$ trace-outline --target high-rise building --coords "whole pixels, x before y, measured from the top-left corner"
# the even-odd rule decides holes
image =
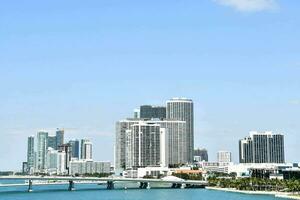
[[[185,164],[189,162],[189,158],[187,156],[187,149],[186,147],[188,143],[188,140],[186,132],[186,122],[184,121],[172,120],[152,120],[150,121],[145,121],[146,123],[150,123],[160,125],[160,128],[164,128],[167,136],[166,140],[167,140],[166,146],[167,156],[168,160],[166,164],[168,165]],[[165,149],[161,148],[162,152]]]
[[[64,130],[62,129],[57,129],[56,132],[56,148],[53,149],[58,149],[59,147],[60,146],[64,144]]]
[[[46,161],[47,147],[48,141],[47,143],[48,136],[48,132],[43,131],[39,131],[37,135],[37,170],[40,170],[38,171],[43,172],[46,168]]]
[[[49,148],[49,147],[54,149],[57,150],[56,141],[57,140],[56,136],[49,136],[48,134],[47,144],[47,148]]]
[[[55,174],[60,175],[66,174],[66,168],[65,163],[66,165],[65,158],[66,160],[65,152],[56,150],[52,149],[54,148],[49,147],[47,151],[47,159],[46,165],[47,173],[51,174]]]
[[[162,119],[166,118],[166,107],[159,106],[143,105],[141,106],[140,107],[140,118],[149,119],[155,118]]]
[[[161,134],[160,125],[153,123],[148,123],[141,121],[139,123],[131,126],[131,128],[126,131],[126,167],[135,169],[140,167],[155,166],[160,166],[161,162],[160,157],[161,156],[160,151],[160,136]]]
[[[65,165],[64,163],[65,169],[69,174],[69,169],[71,158],[71,148],[70,144],[63,144],[58,147],[58,151],[64,153],[65,159],[64,157]]]
[[[160,148],[161,154],[161,166],[165,166],[177,164],[184,164],[188,162],[187,151],[186,145],[187,145],[186,123],[185,121],[171,120],[160,120],[131,119],[123,120],[116,123],[115,160],[115,167],[118,172],[130,167],[126,165],[126,152],[128,152],[128,146],[126,146],[126,131],[131,130],[133,125],[142,123],[147,124],[155,124],[160,126],[160,129],[164,129],[165,136],[161,133],[161,149]]]
[[[107,161],[100,161],[82,160],[75,160],[70,162],[70,175],[83,175],[88,174],[101,173],[110,174],[110,171],[111,163]]]
[[[284,136],[281,134],[274,134],[271,132],[265,132],[261,133],[257,132],[250,132],[250,136],[247,137],[239,141],[239,151],[240,163],[285,163],[284,144]]]
[[[81,159],[88,160],[92,160],[92,142],[89,141],[91,140],[86,139],[82,139],[81,142]]]
[[[30,136],[29,138],[28,136],[27,149],[27,170],[26,168],[27,173],[32,174],[34,170],[35,165],[34,154],[35,154],[34,149],[34,136]]]
[[[115,154],[114,158],[115,166],[115,171],[119,171],[122,172],[125,168],[126,170],[126,160],[125,162],[126,156],[126,132],[129,128],[130,130],[131,125],[135,124],[139,122],[139,119],[126,119],[128,120],[123,120],[119,121],[116,123],[115,142]]]
[[[219,163],[228,163],[232,162],[232,153],[228,151],[218,151],[217,155],[217,159]]]
[[[167,116],[166,114],[167,119],[177,120],[182,121],[186,121],[187,146],[186,144],[187,149],[186,151],[188,159],[188,162],[192,163],[193,162],[194,144],[194,119],[193,102],[192,100],[184,98],[174,98],[168,101],[167,102]]]
[[[197,148],[199,149],[195,149],[194,152],[194,160],[198,161],[199,162],[204,161],[208,162],[208,153],[206,149],[204,148]]]
[[[80,149],[79,145],[80,147],[79,142],[79,140],[70,140],[69,143],[71,147],[71,157],[74,158],[78,159],[80,158],[79,155],[79,147]]]

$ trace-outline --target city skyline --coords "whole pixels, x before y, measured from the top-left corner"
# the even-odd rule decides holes
[[[27,137],[36,133],[41,129],[50,129],[49,134],[54,133],[56,127],[65,128],[67,140],[78,138],[90,138],[93,142],[93,157],[97,160],[109,160],[113,162],[113,153],[115,122],[133,115],[133,109],[141,105],[153,105],[162,106],[160,102],[173,97],[185,97],[193,99],[195,118],[195,148],[200,147],[208,150],[210,160],[216,160],[216,152],[220,150],[232,151],[233,161],[238,162],[238,141],[251,131],[271,131],[285,134],[286,162],[299,162],[298,151],[300,126],[299,122],[300,104],[300,64],[298,55],[300,44],[298,39],[300,30],[298,9],[300,2],[275,0],[276,6],[238,4],[215,0],[194,1],[166,1],[140,2],[133,0],[122,2],[111,1],[107,2],[92,0],[85,4],[72,1],[35,2],[30,0],[24,3],[3,2],[0,11],[0,25],[2,29],[0,52],[0,111],[0,154],[1,170],[20,170],[20,164],[26,159]]]

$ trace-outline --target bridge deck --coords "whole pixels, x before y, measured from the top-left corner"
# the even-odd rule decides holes
[[[153,179],[133,178],[107,178],[87,177],[51,177],[31,176],[0,176],[0,180],[28,180],[49,181],[75,181],[79,182],[84,181],[107,182],[137,182],[158,183],[170,183],[181,184],[200,185],[207,185],[207,181],[187,180],[173,180]]]

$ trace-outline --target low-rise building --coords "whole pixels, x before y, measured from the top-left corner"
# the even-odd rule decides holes
[[[143,168],[138,168],[137,171],[137,176],[138,178],[142,178],[146,176],[155,177],[155,178],[160,177],[170,176],[172,173],[170,169],[166,167],[147,167]]]
[[[294,179],[295,180],[300,180],[300,168],[288,168],[290,169],[286,169],[282,171],[283,175],[283,179],[288,180]]]
[[[283,170],[290,168],[292,168],[292,164],[286,164],[268,163],[242,163],[240,164],[229,165],[228,168],[228,173],[236,173],[237,177],[241,177],[262,176],[266,176],[269,178],[276,176],[274,175],[282,174]]]
[[[76,175],[93,174],[97,173],[102,174],[109,174],[112,172],[110,171],[111,163],[108,161],[101,161],[83,160],[72,160],[70,163],[70,175]]]
[[[199,167],[208,172],[226,173],[229,173],[229,166],[234,164],[230,162],[200,162],[199,165]]]

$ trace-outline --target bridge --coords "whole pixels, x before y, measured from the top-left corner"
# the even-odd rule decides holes
[[[101,184],[106,185],[107,189],[111,190],[114,189],[114,184],[122,182],[125,183],[139,183],[139,189],[150,189],[152,184],[156,183],[163,184],[163,183],[170,184],[172,188],[203,188],[208,185],[206,181],[191,180],[173,179],[175,180],[169,179],[155,179],[133,178],[111,177],[106,178],[88,177],[74,177],[44,176],[0,176],[0,180],[24,180],[24,185],[23,183],[19,184],[0,184],[0,187],[9,187],[24,186],[28,186],[28,192],[33,192],[33,185],[62,185],[69,184],[68,190],[71,191],[75,190],[75,184]],[[34,182],[39,181],[41,182]]]

